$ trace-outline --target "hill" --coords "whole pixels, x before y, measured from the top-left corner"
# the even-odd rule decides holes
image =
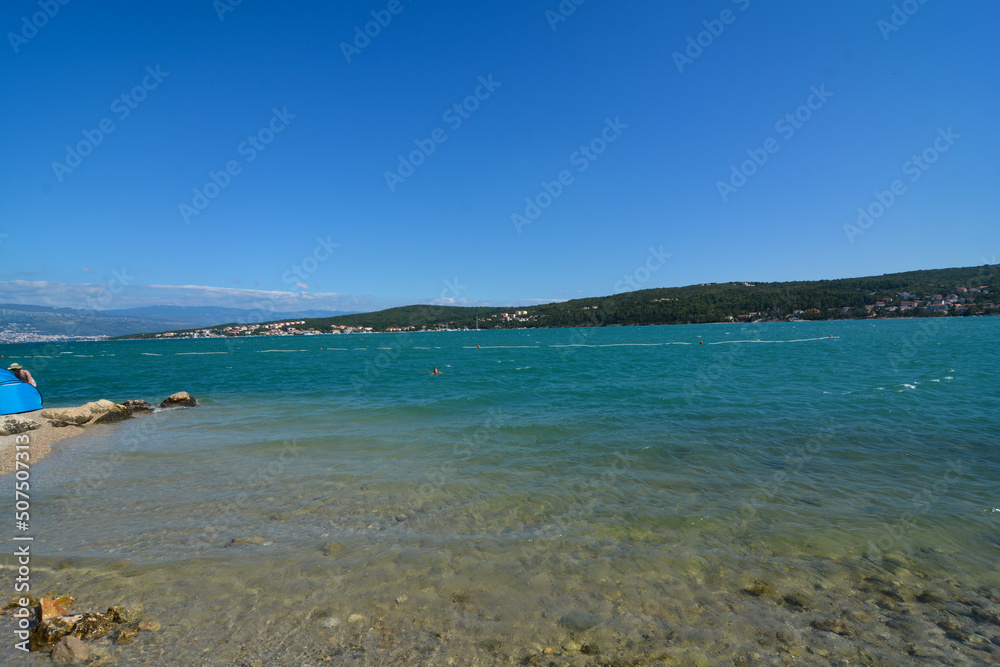
[[[977,267],[925,270],[847,279],[769,283],[738,282],[705,284],[671,288],[660,288],[532,306],[511,308],[414,305],[374,312],[271,323],[254,328],[233,324],[204,329],[171,332],[157,336],[215,336],[373,331],[409,331],[445,329],[552,327],[610,326],[747,321],[808,320],[979,314],[996,313],[995,295],[1000,293],[1000,264]]]

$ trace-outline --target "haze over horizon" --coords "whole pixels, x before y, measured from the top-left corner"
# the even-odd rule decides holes
[[[87,4],[17,0],[0,6],[0,74],[10,94],[0,118],[0,302],[107,309],[162,305],[366,311],[417,303],[512,306],[708,282],[820,280],[995,263],[1000,243],[998,168],[1000,97],[993,72],[1000,50],[992,32],[1000,17],[997,3],[876,2],[841,5],[725,0],[685,7],[642,2],[425,3],[397,0],[324,4],[215,1]]]

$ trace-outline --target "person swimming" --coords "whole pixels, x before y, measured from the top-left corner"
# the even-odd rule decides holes
[[[441,374],[438,368],[434,368],[434,370],[429,374],[434,375]]]

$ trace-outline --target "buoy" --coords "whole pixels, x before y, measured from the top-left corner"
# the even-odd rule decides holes
[[[702,341],[700,341],[699,344],[704,344],[704,342]]]
[[[477,349],[478,349],[482,346],[479,345],[477,345]]]

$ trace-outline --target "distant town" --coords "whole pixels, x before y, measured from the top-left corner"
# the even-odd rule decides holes
[[[65,313],[38,313],[52,323],[47,331],[27,325],[30,307],[0,309],[0,341],[28,343],[110,339],[173,339],[418,332],[534,328],[589,327],[703,323],[752,323],[820,320],[990,316],[1000,314],[994,295],[1000,291],[1000,265],[924,270],[870,277],[774,283],[740,281],[650,289],[515,308],[421,305],[403,306],[374,312],[339,314],[323,317],[287,316],[270,322],[242,321],[157,332],[150,321],[148,333],[126,333],[110,336],[72,335],[74,326],[81,335],[109,331],[114,322],[99,317],[68,319]],[[262,311],[247,311],[247,318]]]

